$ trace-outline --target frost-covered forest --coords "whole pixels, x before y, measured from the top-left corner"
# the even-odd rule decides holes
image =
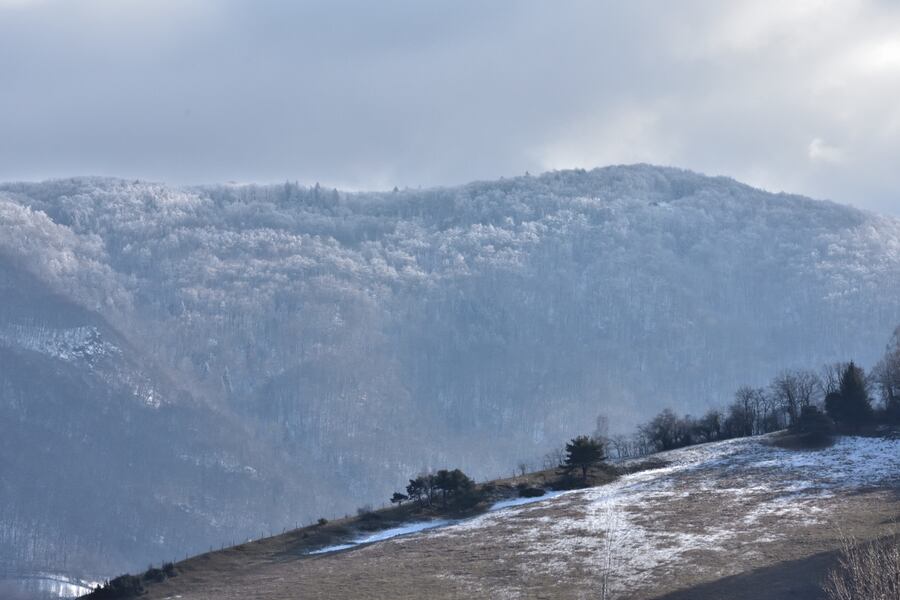
[[[520,460],[536,458],[607,414],[616,430],[628,429],[664,407],[696,414],[726,401],[740,385],[762,385],[776,370],[854,359],[871,366],[900,320],[900,221],[825,202],[756,190],[731,180],[641,165],[543,174],[449,188],[360,193],[288,184],[185,187],[97,178],[0,185],[0,260],[7,278],[28,278],[35,294],[7,294],[0,316],[0,436],[26,424],[34,435],[1,445],[0,463],[17,463],[18,469],[0,469],[0,566],[36,561],[35,553],[9,553],[11,536],[31,536],[48,563],[91,542],[85,532],[113,542],[86,570],[107,561],[113,572],[196,549],[186,539],[215,540],[283,527],[382,498],[412,471],[453,465],[481,478],[510,472]],[[53,452],[63,452],[51,439],[74,429],[82,438],[64,452],[75,452],[91,487],[83,519],[54,520],[53,514],[70,496],[71,477],[54,471]],[[93,376],[91,386],[39,386],[31,381],[63,367]],[[34,296],[56,295],[69,311],[28,306]],[[68,425],[85,420],[84,409],[103,412],[103,430]],[[130,461],[103,458],[98,450],[119,443]],[[161,522],[175,514],[186,515],[177,536]],[[57,498],[32,506],[22,490]],[[49,448],[46,461],[24,459]],[[10,367],[28,359],[34,371]],[[99,401],[95,389],[116,388]],[[29,487],[11,477],[30,477]]]

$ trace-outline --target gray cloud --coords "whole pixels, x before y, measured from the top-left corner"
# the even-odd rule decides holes
[[[900,169],[894,167],[900,148],[900,12],[889,2],[857,0],[783,2],[774,0],[658,2],[444,2],[343,0],[325,2],[176,0],[0,0],[0,179],[20,179],[94,173],[182,182],[295,179],[358,188],[447,184],[553,168],[645,161],[728,175],[768,189],[793,191],[900,214]]]

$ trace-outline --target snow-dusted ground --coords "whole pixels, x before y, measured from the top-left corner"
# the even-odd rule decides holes
[[[627,581],[633,585],[652,575],[661,567],[677,564],[681,556],[693,552],[713,552],[764,525],[765,520],[778,519],[780,526],[752,539],[754,543],[773,541],[788,534],[792,527],[823,523],[827,504],[837,490],[875,487],[900,481],[900,440],[846,436],[828,449],[813,451],[784,450],[771,445],[766,437],[737,439],[656,454],[667,466],[624,476],[614,483],[585,490],[551,492],[539,498],[514,498],[495,503],[487,513],[470,519],[421,521],[360,536],[345,543],[314,550],[309,554],[323,554],[423,532],[432,537],[462,537],[494,528],[512,542],[523,542],[533,556],[541,556],[532,568],[549,572],[566,571],[575,555],[585,564],[605,564],[613,571],[631,574]],[[702,517],[725,501],[745,508],[726,521]],[[678,505],[677,523],[661,524]],[[689,522],[692,503],[702,522]]]
[[[900,513],[900,439],[848,437],[820,451],[788,451],[772,446],[770,438],[741,439],[689,448],[658,455],[666,466],[627,475],[608,485],[529,499],[503,501],[482,515],[457,522],[419,522],[360,536],[340,546],[321,549],[313,560],[287,561],[293,542],[259,546],[257,555],[247,549],[212,557],[212,567],[199,560],[193,563],[201,575],[212,568],[217,577],[176,578],[154,598],[239,600],[248,597],[276,600],[295,595],[299,588],[311,598],[346,597],[349,589],[358,597],[396,598],[400,600],[474,598],[610,598],[645,600],[681,590],[680,598],[716,600],[733,596],[718,591],[747,585],[747,578],[731,579],[732,575],[745,574],[757,585],[776,584],[783,598],[794,597],[798,578],[814,594],[823,573],[811,569],[808,561],[840,546],[838,527],[862,540],[885,535]]]
[[[750,554],[762,544],[788,536],[798,527],[825,523],[830,502],[840,491],[880,487],[900,481],[900,440],[846,436],[829,448],[817,451],[790,451],[771,446],[766,439],[740,439],[682,449],[658,455],[668,466],[624,476],[613,484],[566,493],[546,504],[513,508],[482,516],[430,534],[434,537],[477,539],[501,535],[507,545],[524,548],[519,568],[556,577],[579,568],[608,573],[611,589],[632,589],[676,569],[686,555],[715,552],[745,546]]]

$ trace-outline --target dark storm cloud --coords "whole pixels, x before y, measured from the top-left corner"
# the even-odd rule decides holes
[[[854,1],[636,2],[366,2],[358,0],[319,2],[0,0],[0,179],[19,179],[94,173],[182,182],[297,179],[359,188],[445,184],[546,169],[641,161],[675,165],[734,177],[769,189],[794,191],[899,213],[897,157],[900,145],[900,39],[900,18],[890,3]]]

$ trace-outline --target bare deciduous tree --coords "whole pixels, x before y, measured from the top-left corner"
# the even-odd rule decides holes
[[[844,362],[836,362],[827,364],[823,366],[821,379],[823,387],[823,391],[826,395],[832,393],[839,391],[840,387],[841,375],[846,369],[848,363]]]
[[[564,448],[560,447],[548,452],[544,457],[543,462],[545,469],[553,469],[558,467],[564,463],[566,456]]]
[[[873,382],[880,389],[882,405],[889,420],[895,422],[900,421],[900,326],[895,331],[882,359],[872,371]]]
[[[806,370],[794,370],[792,371],[782,371],[772,382],[770,386],[772,396],[779,407],[786,414],[789,424],[795,423],[803,407],[812,406],[823,386],[820,379],[814,372]]]
[[[620,459],[629,458],[635,455],[635,444],[632,438],[622,434],[618,434],[608,438],[608,446],[612,451],[614,457]]]

